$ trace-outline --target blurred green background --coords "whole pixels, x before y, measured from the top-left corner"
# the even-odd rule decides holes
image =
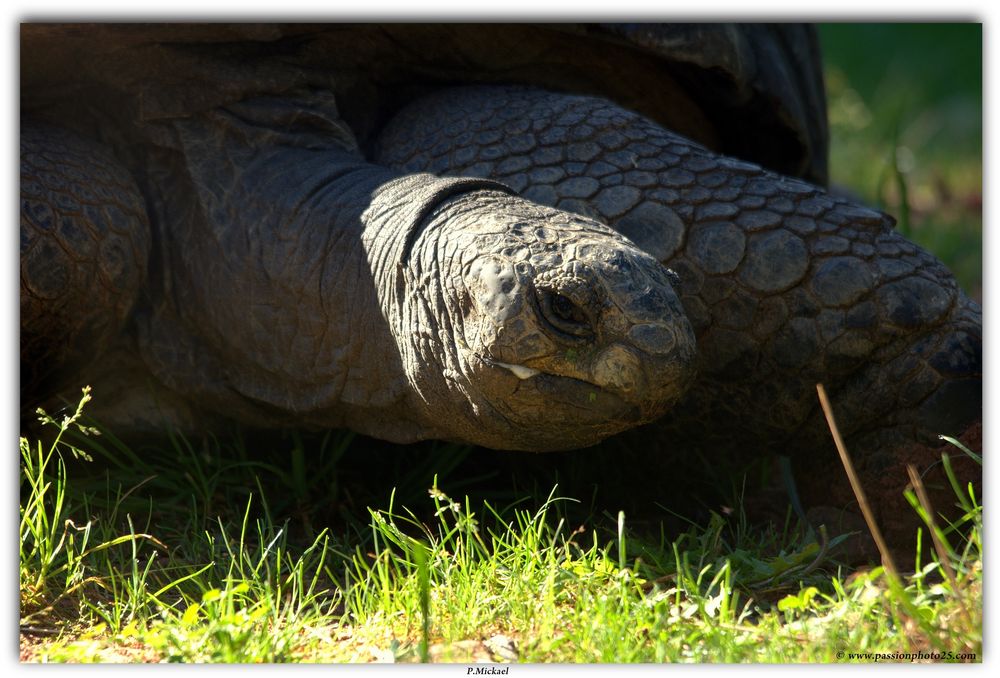
[[[982,302],[982,24],[821,24],[820,35],[824,56],[830,126],[830,164],[832,185],[850,192],[898,218],[898,229],[949,264],[966,291]]]

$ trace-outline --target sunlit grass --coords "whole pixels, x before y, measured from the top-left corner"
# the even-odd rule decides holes
[[[938,653],[938,661],[977,661],[981,656],[982,506],[970,487],[953,486],[965,515],[939,532],[957,546],[943,555],[915,553],[915,573],[899,586],[889,585],[880,567],[850,574],[829,555],[839,541],[794,525],[757,527],[717,516],[678,535],[653,539],[633,533],[623,512],[610,531],[567,519],[574,501],[553,489],[547,497],[527,496],[503,507],[451,497],[435,482],[407,508],[392,494],[337,536],[324,528],[312,536],[288,519],[277,522],[264,509],[265,497],[252,494],[242,506],[229,503],[214,516],[202,515],[185,445],[166,451],[142,470],[157,478],[125,492],[81,490],[68,468],[86,478],[91,462],[78,444],[66,443],[68,429],[79,426],[80,409],[61,419],[43,417],[55,438],[47,444],[22,439],[21,598],[22,654],[28,661],[326,662],[330,661],[715,662],[853,661],[839,652]],[[226,482],[275,491],[269,468],[240,462],[241,451],[219,446],[211,466],[229,469]],[[190,497],[164,498],[162,492],[187,483]]]

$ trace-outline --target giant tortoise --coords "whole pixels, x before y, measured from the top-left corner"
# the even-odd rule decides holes
[[[814,30],[799,25],[488,25],[24,24],[21,31],[21,394],[26,409],[92,382],[98,397],[91,412],[114,431],[207,430],[228,419],[254,426],[346,427],[387,440],[449,439],[501,449],[542,451],[583,447],[653,420],[660,439],[810,455],[825,435],[814,384],[826,383],[846,433],[864,450],[961,431],[981,415],[981,313],[941,262],[894,231],[892,218],[826,191],[827,126],[819,52]]]

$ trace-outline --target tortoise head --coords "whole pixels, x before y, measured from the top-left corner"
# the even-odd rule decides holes
[[[590,219],[540,206],[500,192],[480,191],[450,199],[435,210],[415,243],[408,262],[413,321],[422,326],[437,323],[432,332],[414,330],[409,334],[408,377],[442,436],[497,448],[541,451],[585,447],[613,434],[660,417],[676,403],[693,380],[696,349],[694,333],[671,284],[671,272],[624,237]]]

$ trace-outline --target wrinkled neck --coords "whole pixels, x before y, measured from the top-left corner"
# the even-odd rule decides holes
[[[476,220],[489,210],[491,197],[508,195],[509,191],[501,185],[475,180],[436,179],[428,183],[424,174],[404,178],[373,201],[374,208],[367,211],[366,249],[382,295],[380,299],[383,315],[389,322],[407,381],[412,409],[433,429],[430,435],[443,438],[454,437],[450,426],[452,418],[476,416],[469,407],[476,399],[469,386],[463,352],[465,346],[462,277],[463,257],[474,241]],[[407,200],[389,199],[401,187]]]
[[[263,145],[257,137],[243,137],[221,126],[226,148],[210,147],[220,129],[214,122],[184,125],[190,187],[179,195],[192,196],[172,220],[170,263],[173,312],[158,314],[148,353],[155,372],[167,385],[253,424],[343,426],[391,440],[410,441],[435,434],[412,387],[422,379],[411,374],[416,364],[408,348],[415,334],[436,324],[435,317],[413,310],[434,308],[414,298],[417,293],[405,274],[412,245],[426,230],[426,216],[449,197],[495,184],[486,180],[440,179],[428,174],[400,176],[336,145],[324,148]],[[172,339],[184,330],[188,354],[199,356],[200,363],[187,368]]]

